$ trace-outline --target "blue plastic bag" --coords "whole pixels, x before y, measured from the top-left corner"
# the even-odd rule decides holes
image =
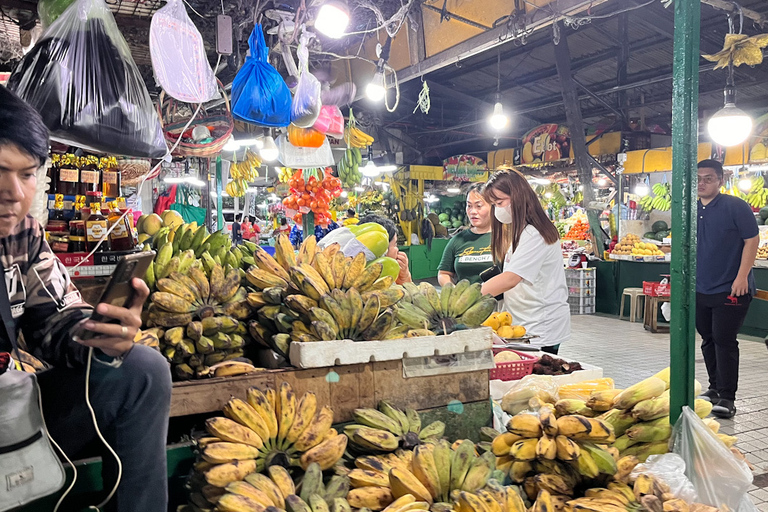
[[[268,49],[265,42],[261,25],[257,24],[254,28],[249,38],[250,54],[234,79],[232,89],[232,112],[235,119],[254,124],[271,127],[285,127],[290,124],[291,106],[292,100],[290,92],[284,80],[274,67],[268,63]]]

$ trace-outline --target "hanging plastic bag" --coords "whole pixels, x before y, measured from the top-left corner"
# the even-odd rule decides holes
[[[275,142],[279,150],[278,159],[284,167],[295,168],[303,168],[326,167],[334,165],[334,160],[330,144],[326,138],[321,147],[315,148],[293,146],[288,140],[285,134],[281,134]]]
[[[317,78],[308,71],[308,45],[311,37],[305,30],[300,37],[300,41],[297,52],[300,74],[291,107],[291,122],[297,126],[303,128],[308,128],[312,127],[318,118],[322,106],[321,99],[321,85]]]
[[[284,80],[273,66],[268,63],[268,49],[265,42],[261,24],[256,24],[249,38],[250,54],[234,79],[232,89],[232,112],[235,119],[259,125],[271,127],[287,127],[290,123],[291,101],[291,94]]]
[[[107,5],[101,0],[77,0],[48,28],[34,48],[22,59],[9,80],[8,87],[39,111],[54,140],[96,152],[138,157],[162,158],[168,151],[156,111],[153,106],[141,75]]]
[[[674,454],[679,454],[685,463],[685,473],[697,493],[699,502],[723,510],[746,512],[751,508],[747,497],[747,504],[743,502],[753,479],[752,474],[745,462],[737,458],[705,423],[686,405],[674,428],[672,436]]]
[[[321,109],[320,114],[313,126],[314,129],[320,132],[339,139],[343,138],[344,132],[344,117],[339,107],[335,105],[323,105]]]
[[[677,498],[682,499],[689,503],[693,503],[697,501],[698,497],[692,484],[685,474],[686,465],[684,460],[678,454],[672,453],[667,453],[660,455],[651,455],[645,463],[637,465],[632,472],[632,476],[634,477],[640,474],[648,474],[657,477],[667,484],[670,488],[670,493]]]
[[[202,36],[188,15],[181,0],[169,0],[167,4],[155,12],[151,20],[149,45],[153,69],[156,79],[168,95],[180,101],[191,103],[201,103],[209,101],[217,96],[217,85],[214,73],[207,59]]]

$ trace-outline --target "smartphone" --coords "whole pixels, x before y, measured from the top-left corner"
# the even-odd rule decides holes
[[[104,303],[119,307],[125,307],[133,301],[135,291],[131,283],[133,278],[144,278],[148,268],[154,259],[155,251],[145,251],[124,256],[118,263],[103,291],[98,303]],[[106,318],[94,311],[90,320],[102,323],[118,323],[117,319]],[[91,339],[99,334],[86,330],[82,334],[81,339]]]

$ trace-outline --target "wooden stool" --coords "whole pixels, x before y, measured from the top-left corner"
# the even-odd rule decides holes
[[[620,303],[620,314],[619,319],[622,319],[625,302],[625,296],[630,296],[630,303],[629,322],[635,322],[640,315],[639,302],[638,298],[643,298],[645,303],[647,299],[643,293],[643,288],[624,288],[623,291]]]
[[[645,329],[653,333],[668,333],[670,330],[668,326],[658,326],[659,305],[664,302],[671,302],[671,297],[645,296],[645,310],[643,323]]]

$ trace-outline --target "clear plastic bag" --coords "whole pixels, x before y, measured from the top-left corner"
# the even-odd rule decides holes
[[[699,417],[688,407],[684,407],[682,414],[675,425],[672,436],[673,452],[679,454],[685,463],[685,474],[690,480],[698,496],[697,501],[724,510],[747,512],[750,508],[751,503],[748,498],[747,491],[752,482],[752,474],[745,462],[738,459]]]
[[[103,0],[77,0],[47,29],[38,43],[18,64],[7,86],[40,112],[54,140],[93,151],[136,157],[162,158],[168,152],[157,113],[153,106],[142,77],[108,7]]]
[[[532,399],[536,399],[546,403],[555,403],[558,399],[558,386],[552,376],[538,375],[528,375],[515,383],[503,396],[501,402],[502,409],[507,413],[511,415],[515,415],[523,411],[532,410]]]
[[[327,138],[319,148],[305,147],[298,147],[291,144],[288,140],[286,134],[282,134],[277,138],[276,142],[279,152],[278,159],[284,167],[295,168],[303,168],[326,167],[334,165],[334,160],[330,144]]]
[[[291,122],[297,126],[303,128],[309,128],[313,126],[317,120],[321,110],[322,105],[321,100],[321,85],[317,78],[308,71],[308,46],[311,36],[305,30],[300,37],[300,41],[297,52],[300,74],[291,107]]]
[[[191,103],[201,103],[209,101],[217,96],[217,83],[212,69],[207,58],[202,36],[190,18],[181,0],[169,0],[167,4],[155,12],[151,20],[149,45],[153,69],[156,78],[167,94],[180,101]]]
[[[670,492],[677,498],[682,499],[689,503],[697,502],[698,496],[691,482],[685,474],[686,464],[680,455],[673,453],[669,453],[661,455],[651,455],[645,463],[637,465],[632,472],[632,476],[636,476],[640,474],[649,474],[659,478],[667,484],[670,488]]]
[[[291,94],[284,80],[274,67],[268,63],[268,49],[265,42],[261,24],[256,24],[249,38],[250,54],[234,79],[232,89],[232,112],[235,119],[246,122],[269,127],[285,127],[290,124],[291,106]]]
[[[313,126],[314,129],[320,132],[339,139],[343,138],[344,132],[344,117],[339,107],[335,105],[323,105],[320,111],[320,114]]]

